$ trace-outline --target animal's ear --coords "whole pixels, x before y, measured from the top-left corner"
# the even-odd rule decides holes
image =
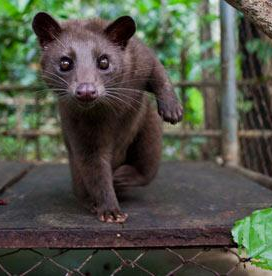
[[[129,16],[122,16],[109,25],[105,30],[105,33],[110,40],[116,44],[120,45],[121,47],[125,48],[127,44],[129,39],[132,37],[136,30],[136,25],[133,19]]]
[[[32,27],[38,38],[40,44],[43,49],[48,43],[49,43],[58,37],[61,32],[61,28],[57,21],[48,14],[44,12],[39,12],[34,18],[32,23]]]

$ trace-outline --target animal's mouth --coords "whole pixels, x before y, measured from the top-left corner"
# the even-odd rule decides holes
[[[78,106],[86,108],[90,107],[94,107],[98,102],[99,104],[99,100],[98,98],[94,99],[89,99],[81,100],[83,99],[78,99],[75,97],[74,99]]]
[[[77,100],[82,103],[89,104],[87,103],[92,103],[96,101],[97,101],[97,97],[93,98],[92,96],[88,95],[87,95],[83,97],[76,97]]]
[[[96,106],[101,106],[101,100],[98,98],[90,100],[80,100],[75,97],[72,98],[74,98],[73,101],[76,106],[80,109],[88,110],[98,107]]]

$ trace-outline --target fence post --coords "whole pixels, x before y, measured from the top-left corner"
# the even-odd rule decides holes
[[[237,107],[236,73],[235,70],[235,56],[236,52],[235,33],[236,28],[235,21],[235,10],[223,0],[220,0],[220,7],[221,39],[221,82],[222,86],[221,109],[222,137],[222,154],[225,165],[234,166],[238,164],[239,157],[238,152],[238,130]]]

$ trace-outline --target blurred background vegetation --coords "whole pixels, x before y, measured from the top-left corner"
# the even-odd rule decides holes
[[[85,18],[102,17],[108,19],[113,19],[125,14],[129,14],[136,20],[138,28],[137,35],[156,51],[159,58],[166,67],[173,82],[178,82],[181,77],[181,53],[186,50],[186,65],[184,69],[187,80],[201,80],[201,67],[208,67],[219,74],[219,48],[218,11],[216,2],[212,4],[212,12],[200,19],[197,11],[200,0],[186,1],[175,0],[163,1],[152,0],[142,1],[116,1],[98,1],[62,0],[58,1],[20,0],[2,0],[0,12],[0,37],[1,41],[0,48],[0,84],[18,84],[25,85],[42,84],[39,76],[38,53],[39,51],[35,36],[31,28],[31,22],[34,15],[39,11],[46,11],[58,18],[64,20],[70,18]],[[35,159],[36,145],[33,140],[18,139],[18,137],[1,137],[0,144],[0,159],[16,159],[20,158],[29,159]],[[54,106],[48,105],[39,116],[35,111],[35,106],[27,105],[23,112],[23,120],[19,122],[23,129],[32,129],[36,127],[37,121],[46,128],[58,126],[57,112]],[[185,122],[193,126],[200,126],[203,122],[203,101],[201,93],[196,88],[190,88],[185,91],[187,100],[186,107]],[[46,135],[39,138],[40,150],[39,159],[46,160],[58,159],[62,157],[64,150],[60,139],[52,139]],[[18,123],[14,105],[0,104],[0,126],[1,130],[15,129]],[[199,42],[199,30],[202,19],[217,24],[213,39],[202,45]],[[169,139],[165,141],[165,158],[178,158],[180,154],[180,142]],[[202,138],[196,138],[185,146],[185,154],[193,158],[198,156],[198,145],[204,142]],[[50,91],[33,91],[22,94],[28,98],[52,98]],[[211,47],[214,48],[216,53],[212,59],[201,62],[201,51]],[[20,94],[16,91],[0,94],[0,100],[8,97],[12,99]]]
[[[177,84],[184,82],[198,82],[207,80],[211,82],[220,82],[220,36],[219,1],[215,0],[144,0],[109,1],[105,0],[61,0],[57,1],[23,0],[1,0],[0,17],[0,159],[20,159],[49,161],[54,160],[60,161],[65,159],[65,151],[61,136],[42,135],[37,138],[30,135],[27,139],[19,134],[25,130],[41,129],[45,131],[54,129],[59,127],[59,123],[55,100],[51,92],[45,88],[39,75],[39,50],[36,38],[31,28],[31,20],[38,11],[46,11],[62,21],[71,18],[85,18],[102,17],[108,19],[113,19],[125,14],[129,14],[136,20],[138,28],[137,35],[146,42],[149,47],[153,48],[166,68],[172,80],[176,84],[176,92],[185,105],[185,115],[182,125],[177,126],[178,129],[200,129],[207,128],[220,129],[220,117],[219,102],[220,90],[218,86],[207,92],[210,88],[190,85],[185,87]],[[164,143],[164,159],[215,159],[220,153],[220,146],[218,141],[211,144],[205,137],[196,136],[180,140],[166,137]],[[272,49],[269,41],[259,37],[253,36],[245,42],[245,50],[248,55],[255,55],[264,64],[269,64],[272,54]],[[252,109],[252,99],[239,92],[239,101],[238,108],[245,113]],[[15,89],[1,90],[1,85],[7,87],[15,84],[27,86],[36,86],[39,88],[21,92]],[[243,79],[243,55],[240,51],[237,57],[237,75],[238,79]],[[17,130],[16,135],[1,135],[6,132]],[[242,15],[238,15],[237,20],[237,26],[241,25]],[[32,101],[42,101],[42,104],[36,105]],[[213,115],[207,118],[209,109]],[[237,42],[239,31],[237,27]]]

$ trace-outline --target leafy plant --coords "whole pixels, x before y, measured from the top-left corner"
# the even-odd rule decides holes
[[[40,85],[38,54],[39,50],[35,35],[31,28],[31,20],[38,11],[48,12],[59,19],[78,18],[89,18],[100,17],[111,20],[125,14],[131,15],[137,21],[137,34],[156,54],[164,65],[172,81],[176,82],[180,81],[181,69],[181,52],[187,48],[187,55],[185,67],[187,80],[194,81],[201,79],[201,70],[209,68],[213,72],[221,72],[217,69],[219,64],[219,48],[218,37],[200,45],[199,40],[199,24],[203,21],[212,23],[218,21],[218,16],[214,13],[217,9],[215,4],[211,4],[212,8],[211,13],[199,18],[197,11],[200,0],[169,0],[165,1],[155,0],[128,0],[124,1],[116,0],[109,1],[105,0],[61,0],[57,1],[51,0],[46,1],[36,0],[1,0],[0,17],[0,84]],[[23,110],[22,129],[34,129],[38,123],[45,129],[53,128],[52,119],[57,117],[53,104],[40,107],[39,115],[30,105]],[[187,89],[185,93],[187,110],[184,121],[193,127],[203,125],[203,103],[202,94],[196,89]],[[0,104],[0,130],[12,130],[16,125],[17,118],[15,114],[16,110],[15,106]],[[16,151],[21,147],[22,141],[18,141],[18,147],[16,144],[17,138],[12,138],[0,143],[1,150],[0,158],[4,159],[9,158],[17,159]],[[42,159],[52,159],[56,156],[59,146],[47,137],[40,137],[40,143],[48,150],[45,154],[41,152]],[[165,158],[177,158],[180,154],[180,143],[176,143],[165,141],[166,147],[164,153]],[[23,141],[24,151],[20,150],[26,158],[34,156],[35,148],[33,141]],[[50,96],[49,91],[41,90],[42,91],[24,93],[30,101],[36,97],[42,98],[46,101]],[[216,53],[214,58],[201,62],[201,52],[213,47]],[[10,93],[0,94],[0,100],[13,99],[19,95],[12,90]],[[186,147],[189,153],[198,151],[198,147],[190,141]],[[180,89],[176,88],[176,94],[180,94]]]
[[[246,44],[246,47],[250,54],[255,53],[260,60],[264,63],[267,63],[272,56],[272,50],[271,43],[268,41],[264,41],[260,39],[256,38],[251,40]]]
[[[186,91],[186,96],[189,100],[186,101],[185,108],[187,112],[184,115],[184,120],[191,123],[192,125],[197,126],[201,125],[203,123],[204,113],[204,106],[202,94],[200,93],[198,89],[192,88],[191,88]]]
[[[250,260],[252,264],[260,268],[272,270],[272,208],[268,208],[266,209],[254,211],[250,216],[236,222],[232,230],[232,235],[234,240],[238,245],[240,255],[243,248],[247,256]]]

